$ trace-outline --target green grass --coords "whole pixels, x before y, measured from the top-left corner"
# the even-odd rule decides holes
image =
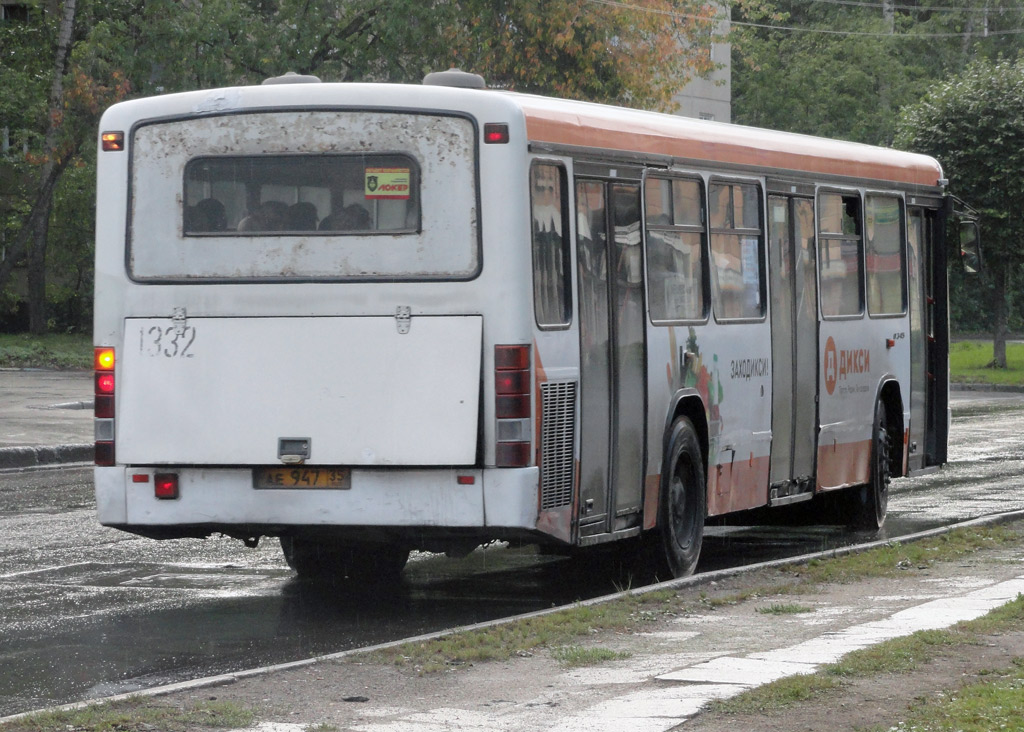
[[[933,659],[945,649],[959,645],[977,642],[976,635],[959,630],[926,630],[916,632],[911,635],[897,638],[851,652],[838,661],[825,667],[824,673],[836,677],[865,677],[888,673],[901,673],[908,672]]]
[[[756,612],[769,615],[784,615],[808,613],[814,612],[814,608],[809,606],[792,603],[772,603],[771,605],[756,608]]]
[[[1024,728],[1024,659],[1016,659],[1010,668],[990,672],[988,680],[958,689],[941,693],[933,698],[927,699],[912,706],[906,718],[895,725],[880,728],[879,732],[988,732],[995,730],[1007,732],[1021,732]]]
[[[1020,543],[1021,536],[1011,527],[1002,524],[983,528],[959,529],[928,539],[909,543],[893,542],[872,550],[833,558],[812,560],[807,564],[784,568],[785,572],[798,576],[802,582],[814,584],[852,582],[864,577],[891,577],[915,569],[923,569],[938,561],[947,561],[988,548],[994,548]]]
[[[709,711],[725,714],[747,714],[781,710],[796,704],[813,700],[841,687],[841,681],[822,673],[793,675],[752,689],[733,697],[710,702],[707,707]]]
[[[70,730],[74,732],[151,732],[156,729],[162,732],[190,732],[197,729],[238,729],[251,726],[256,718],[256,711],[230,702],[205,702],[182,708],[141,697],[121,702],[91,705],[74,711],[51,711],[35,713],[0,725],[0,732],[51,732],[55,730]]]
[[[827,665],[818,672],[791,676],[751,689],[731,698],[712,702],[708,710],[724,714],[753,714],[770,710],[777,711],[798,703],[813,701],[830,692],[841,688],[844,679],[873,676],[879,674],[908,672],[935,658],[942,652],[960,644],[977,642],[976,636],[963,629],[920,631],[909,636],[897,638],[851,652],[835,663]]]
[[[620,652],[598,647],[585,647],[577,645],[571,645],[552,649],[552,656],[563,668],[574,668],[598,665],[610,661],[629,658],[631,654],[627,652]]]
[[[993,345],[991,341],[986,342],[973,340],[953,343],[950,349],[950,377],[952,382],[959,383],[1003,385],[1024,385],[1024,343],[1007,343],[1007,369],[989,368],[993,358]]]
[[[974,620],[959,623],[949,629],[919,631],[909,636],[896,638],[852,652],[816,673],[789,677],[752,689],[732,698],[710,703],[709,710],[726,714],[754,714],[767,710],[779,710],[793,704],[810,701],[841,687],[843,679],[910,672],[946,653],[955,653],[958,646],[987,642],[985,636],[1024,628],[1024,594]],[[990,672],[990,680],[973,688],[969,692],[941,695],[940,700],[912,707],[909,722],[877,732],[929,732],[933,730],[962,730],[966,732],[1001,729],[1024,730],[1024,726],[1001,727],[1002,716],[986,717],[977,711],[987,703],[999,705],[1019,715],[1024,705],[1024,660],[1020,660],[1013,670]],[[965,694],[978,699],[977,703],[964,703]],[[970,720],[975,716],[984,723],[976,724]],[[954,719],[948,726],[937,725],[939,719],[943,724]]]
[[[457,633],[415,644],[406,644],[365,655],[359,654],[351,657],[351,661],[385,663],[412,669],[423,675],[474,663],[508,659],[517,655],[528,654],[539,648],[556,649],[577,646],[577,640],[604,630],[631,632],[640,626],[654,622],[663,615],[675,611],[675,594],[659,592],[656,597],[629,597],[605,604],[589,606],[578,605],[549,615],[528,618],[484,629]],[[581,651],[578,656],[597,663],[602,651]]]
[[[51,334],[44,336],[33,336],[26,334],[0,334],[0,368],[30,368],[72,370],[91,370],[93,362],[93,352],[91,336],[86,334]]]
[[[1001,633],[1016,628],[1024,627],[1024,595],[1018,595],[1016,599],[995,609],[987,614],[974,620],[961,623],[957,625],[957,629],[981,635],[989,635]]]

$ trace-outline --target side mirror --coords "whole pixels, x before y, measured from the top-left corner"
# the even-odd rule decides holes
[[[980,236],[978,224],[973,221],[962,221],[959,225],[959,241],[961,265],[967,274],[980,274],[983,265],[980,244]]]

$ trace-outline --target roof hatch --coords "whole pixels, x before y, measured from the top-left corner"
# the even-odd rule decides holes
[[[446,71],[432,72],[426,75],[423,80],[423,85],[438,86],[473,89],[486,89],[486,84],[484,78],[480,75],[460,70],[461,69],[453,68]]]
[[[267,78],[262,81],[262,85],[290,84],[305,83],[321,83],[321,79],[314,75],[300,74],[290,71],[280,76]]]

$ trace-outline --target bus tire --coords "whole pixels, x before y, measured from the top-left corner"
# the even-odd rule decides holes
[[[697,432],[688,418],[681,417],[672,424],[662,476],[659,516],[661,542],[661,564],[675,578],[687,576],[694,572],[701,550],[706,509],[706,482],[701,448]]]
[[[853,511],[853,527],[862,530],[876,531],[882,528],[887,514],[888,492],[891,479],[891,455],[892,437],[888,428],[887,412],[884,403],[880,400],[876,403],[872,430],[869,483],[854,490]]]
[[[280,540],[285,560],[300,578],[328,578],[371,583],[397,579],[406,564],[409,554],[409,550],[394,545],[364,546],[306,539],[283,535]]]

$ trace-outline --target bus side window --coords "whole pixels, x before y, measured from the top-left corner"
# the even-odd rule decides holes
[[[530,186],[531,201],[534,305],[537,324],[543,328],[568,326],[571,320],[571,282],[567,196],[567,177],[563,166],[547,163],[536,163],[531,167]]]
[[[698,179],[674,179],[651,177],[645,182],[645,216],[650,318],[654,323],[703,320],[706,316],[704,240],[705,242],[705,221],[702,184]]]
[[[898,197],[869,194],[866,198],[865,235],[868,313],[873,316],[902,314],[906,311],[907,299],[906,285],[907,277],[907,264],[902,232],[904,231],[901,201]]]
[[[753,184],[713,183],[710,187],[710,201],[712,293],[716,317],[720,319],[748,319],[764,317],[765,309],[765,279],[763,267],[761,217],[761,199],[759,187]]]
[[[818,202],[819,250],[818,254],[821,310],[824,317],[860,315],[864,311],[863,294],[862,251],[863,247],[859,196],[855,194],[821,193]]]

